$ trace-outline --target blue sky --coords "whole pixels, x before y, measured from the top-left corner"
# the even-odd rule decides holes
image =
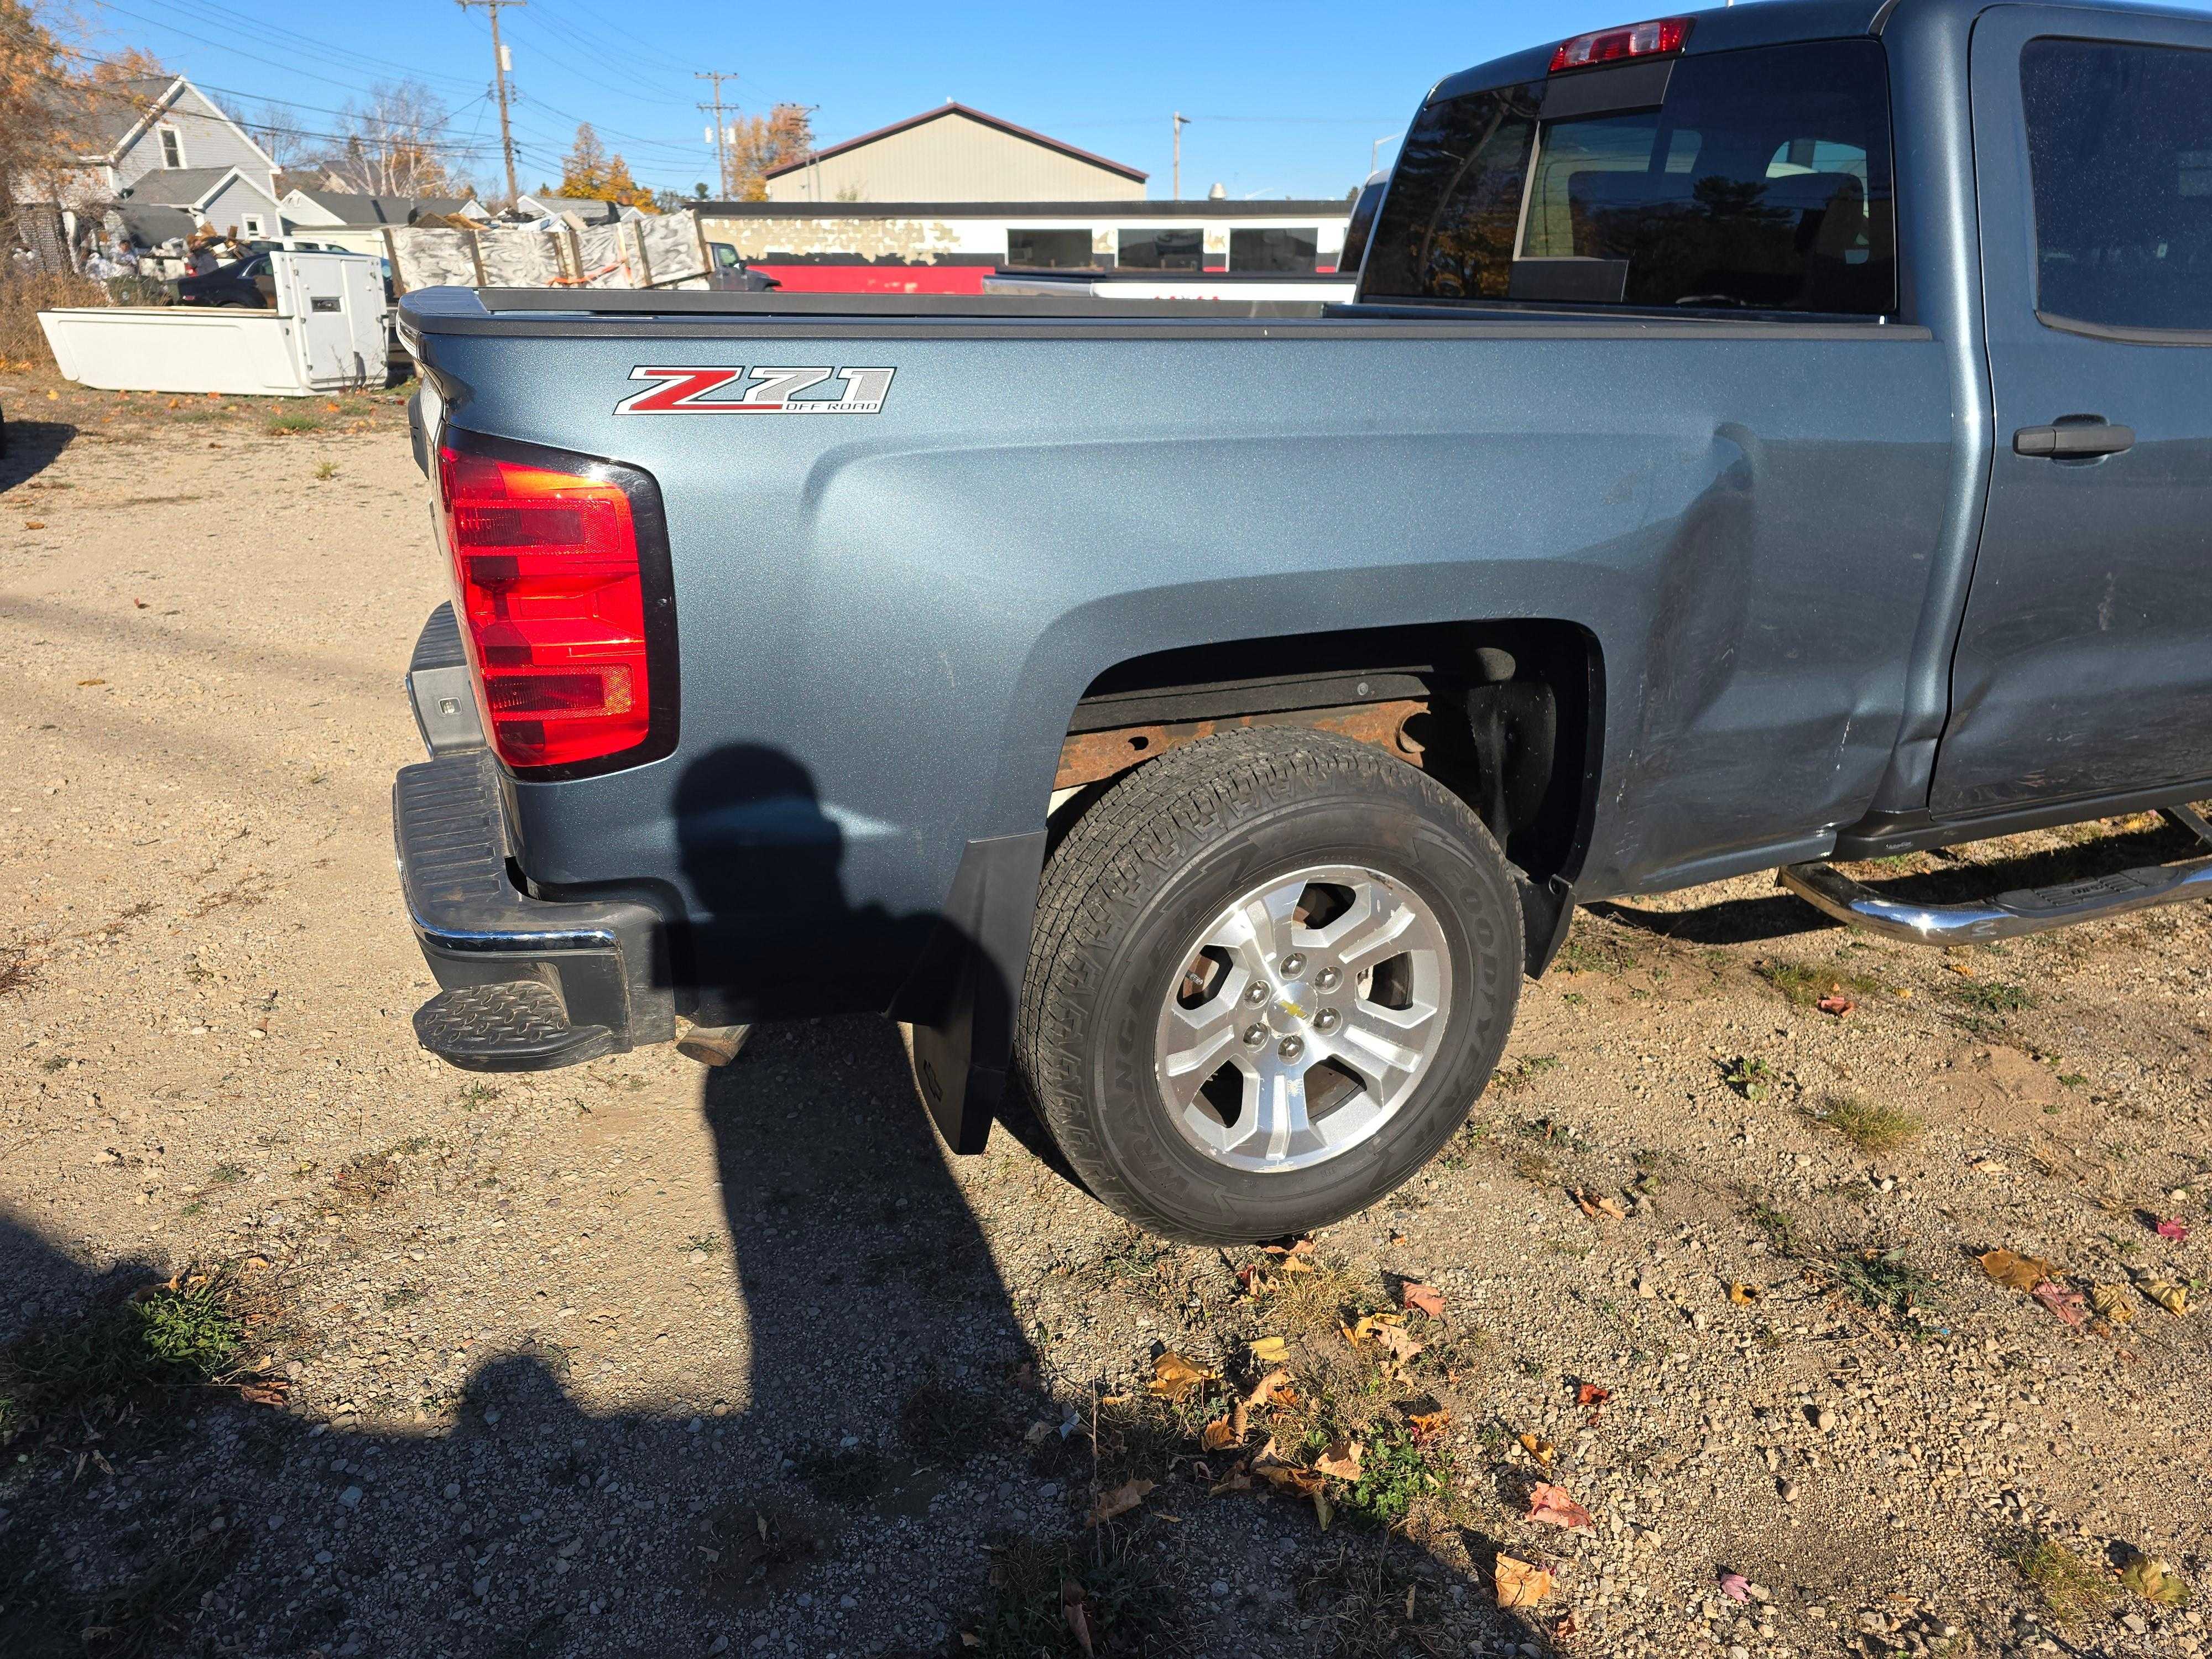
[[[817,137],[834,143],[953,98],[1151,173],[1150,194],[1170,195],[1170,113],[1194,116],[1183,135],[1182,193],[1194,197],[1218,180],[1232,196],[1339,197],[1366,173],[1372,140],[1399,132],[1424,92],[1442,74],[1521,46],[1650,15],[1603,0],[1549,0],[1544,4],[1172,4],[1131,0],[1111,5],[891,3],[878,0],[839,5],[644,0],[617,8],[586,0],[532,0],[501,17],[514,60],[519,167],[525,190],[554,179],[579,118],[589,118],[646,184],[684,191],[714,176],[694,70],[736,70],[725,91],[750,112],[781,100],[814,105]],[[339,107],[376,82],[415,74],[455,109],[454,139],[484,146],[468,163],[480,185],[500,184],[486,17],[444,0],[302,4],[301,0],[77,0],[94,49],[143,46],[211,88],[229,106],[281,99],[311,128],[328,128]]]

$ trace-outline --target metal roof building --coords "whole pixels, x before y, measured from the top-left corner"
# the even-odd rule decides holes
[[[771,203],[1105,201],[1142,198],[1148,174],[959,103],[950,103],[812,153],[808,158],[768,172],[763,179]]]

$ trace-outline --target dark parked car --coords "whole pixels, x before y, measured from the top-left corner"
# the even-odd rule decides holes
[[[179,279],[173,285],[177,303],[183,305],[269,308],[274,306],[274,281],[270,259],[266,253],[257,253],[245,259],[228,263],[201,275]]]

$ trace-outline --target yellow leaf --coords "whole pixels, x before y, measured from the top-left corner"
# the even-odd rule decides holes
[[[2010,1288],[2025,1292],[2032,1291],[2036,1284],[2054,1277],[2054,1270],[2048,1261],[2000,1249],[1985,1253],[1978,1258],[1988,1276],[1992,1279]]]
[[[1286,1352],[1286,1340],[1279,1334],[1261,1338],[1249,1344],[1249,1352],[1255,1361],[1263,1364],[1278,1364],[1285,1358]]]
[[[1326,1532],[1331,1524],[1334,1510],[1324,1492],[1317,1489],[1312,1492],[1311,1497],[1320,1530]]]
[[[1502,1553],[1494,1559],[1493,1572],[1498,1605],[1502,1608],[1532,1607],[1540,1602],[1549,1593],[1553,1583],[1551,1571]]]
[[[2186,1287],[2141,1270],[2135,1270],[2136,1286],[2144,1297],[2156,1304],[2175,1316],[2185,1316],[2188,1311],[2188,1298]]]
[[[1201,1445],[1206,1450],[1218,1450],[1235,1444],[1241,1437],[1236,1433],[1231,1418],[1221,1418],[1209,1422],[1205,1425],[1201,1434]]]
[[[1747,1285],[1741,1282],[1731,1282],[1728,1292],[1729,1300],[1737,1306],[1749,1306],[1756,1302],[1760,1293],[1757,1288]]]
[[[1112,1519],[1137,1507],[1155,1486],[1152,1480],[1138,1479],[1131,1480],[1101,1495],[1090,1518],[1090,1524],[1095,1526]]]
[[[1352,1325],[1340,1328],[1348,1342],[1355,1346],[1388,1328],[1403,1325],[1403,1315],[1386,1312],[1364,1316]]]
[[[1153,1377],[1148,1386],[1149,1393],[1178,1401],[1193,1389],[1214,1379],[1217,1374],[1201,1368],[1176,1352],[1170,1350],[1163,1352],[1155,1362]]]
[[[2121,1583],[2143,1598],[2159,1605],[2176,1607],[2186,1605],[2191,1596],[2186,1581],[2166,1563],[2155,1558],[2137,1555],[2120,1571]]]
[[[2124,1287],[2115,1285],[2098,1285],[2091,1286],[2090,1304],[2097,1315],[2116,1324],[2125,1324],[2133,1319],[2135,1309]]]
[[[1556,1449],[1553,1443],[1542,1439],[1532,1433],[1523,1433],[1518,1437],[1518,1443],[1526,1452],[1541,1466],[1548,1468],[1556,1454]]]

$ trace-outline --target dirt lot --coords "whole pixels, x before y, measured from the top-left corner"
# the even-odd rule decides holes
[[[1463,1137],[1391,1202],[1282,1253],[1164,1249],[1112,1218],[1057,1173],[1019,1122],[973,1161],[945,1157],[912,1099],[894,1033],[864,1019],[775,1029],[722,1073],[653,1051],[531,1079],[471,1079],[420,1054],[407,1017],[433,987],[401,921],[386,818],[391,773],[417,753],[396,679],[442,580],[395,401],[298,405],[84,394],[19,377],[0,387],[12,447],[0,467],[0,644],[15,716],[0,733],[0,1010],[9,1043],[0,1100],[1,1650],[10,1655],[1178,1655],[2037,1653],[2199,1655],[2212,1571],[2212,1217],[2208,913],[2199,905],[1948,956],[1852,938],[1755,878],[1583,915]],[[2184,838],[2148,819],[1913,859],[1886,873],[1943,896],[2181,854]]]

